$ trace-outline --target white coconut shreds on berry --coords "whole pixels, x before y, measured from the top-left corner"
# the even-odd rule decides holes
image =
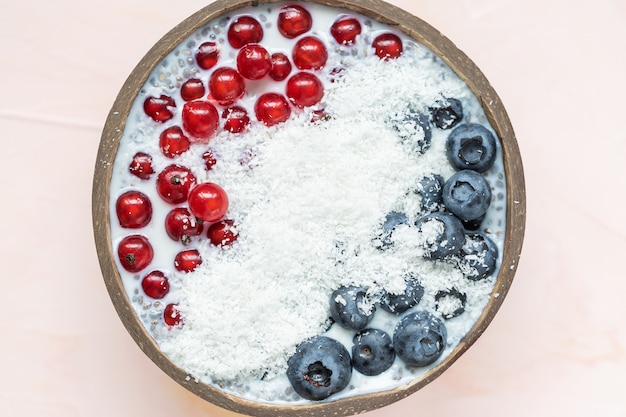
[[[155,72],[131,111],[114,169],[112,206],[120,189],[140,189],[152,199],[155,220],[140,232],[149,236],[156,253],[152,267],[166,270],[170,277],[170,293],[161,301],[150,302],[141,297],[140,276],[121,271],[124,285],[142,322],[158,342],[162,351],[192,378],[256,401],[297,403],[305,400],[290,392],[286,375],[287,361],[298,343],[314,335],[327,334],[351,348],[353,334],[334,325],[329,329],[329,295],[341,285],[358,285],[368,290],[368,303],[376,303],[384,290],[393,295],[405,291],[405,276],[416,275],[425,291],[418,308],[436,313],[436,293],[453,288],[466,295],[465,313],[446,322],[449,342],[440,361],[454,348],[476,322],[488,300],[494,283],[493,276],[477,281],[467,279],[456,262],[425,260],[425,242],[433,242],[439,232],[439,221],[419,232],[413,225],[423,213],[418,193],[420,179],[436,173],[446,179],[455,172],[446,158],[445,141],[450,131],[433,127],[430,147],[423,154],[404,137],[423,138],[425,133],[420,126],[389,123],[402,120],[408,109],[427,114],[434,103],[451,96],[463,102],[465,120],[486,124],[479,102],[464,83],[427,49],[403,36],[404,52],[398,59],[382,60],[370,50],[372,35],[386,27],[374,21],[363,26],[364,32],[353,47],[333,47],[327,29],[341,11],[306,3],[316,25],[312,32],[328,44],[328,64],[316,73],[324,85],[324,95],[318,106],[292,110],[290,119],[269,128],[254,120],[245,132],[236,134],[220,131],[206,144],[195,144],[173,160],[163,157],[157,143],[161,127],[142,121],[141,104],[147,95],[159,96],[160,88],[175,96],[180,72],[188,78],[199,71],[180,58],[186,49],[174,51]],[[213,182],[224,188],[230,200],[226,217],[233,221],[239,238],[229,246],[214,246],[207,238],[194,238],[189,248],[198,249],[203,261],[192,273],[174,272],[170,261],[183,247],[167,238],[161,229],[164,216],[173,206],[161,202],[154,189],[154,180],[140,181],[127,175],[129,160],[139,150],[152,154],[155,172],[174,162],[189,167],[200,183]],[[354,372],[350,387],[332,398],[372,392],[406,383],[427,369],[406,367],[397,360],[394,367],[375,378]],[[504,186],[500,149],[495,166],[485,173],[496,193],[482,228],[489,228],[490,235],[501,250],[504,228]],[[392,246],[383,251],[376,242],[387,212],[404,212],[408,222],[395,227]],[[165,326],[157,319],[167,303],[174,303],[183,320],[183,326]],[[377,309],[371,325],[392,334],[399,317]],[[249,91],[284,91],[284,84],[267,81],[252,83]],[[208,147],[218,162],[208,172],[202,164],[202,155]],[[274,19],[281,3],[263,8],[268,23]],[[126,233],[112,220],[112,238],[115,243]],[[198,44],[212,32],[201,29],[188,44]],[[267,25],[264,45],[272,44],[275,28]],[[243,97],[242,104],[253,119],[252,98]],[[258,14],[260,9],[250,8],[240,14]],[[321,120],[312,123],[319,109],[324,111]]]

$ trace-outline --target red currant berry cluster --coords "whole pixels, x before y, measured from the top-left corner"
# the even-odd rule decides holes
[[[156,180],[156,191],[163,201],[172,205],[188,204],[188,207],[180,206],[172,208],[166,216],[164,222],[165,231],[170,238],[187,246],[192,242],[192,238],[203,234],[204,224],[209,224],[206,236],[214,246],[228,246],[237,240],[238,234],[232,220],[224,218],[228,207],[228,197],[222,186],[209,182],[196,184],[196,177],[188,167],[176,164],[170,164],[159,173]],[[151,221],[153,216],[152,204],[148,196],[138,190],[130,190],[121,194],[116,201],[116,214],[121,227],[127,229],[138,229],[146,227]],[[154,257],[154,250],[148,238],[140,234],[131,234],[122,238],[118,245],[118,257],[122,268],[131,273],[138,273],[149,267]],[[163,271],[153,269],[142,278],[141,286],[145,295],[155,300],[162,299],[170,292],[169,279]],[[185,273],[193,271],[202,263],[202,256],[196,248],[182,250],[175,255],[172,265],[177,271]],[[140,177],[150,178],[142,174],[152,170],[150,155],[138,153],[129,167],[130,172]],[[168,304],[164,311],[163,322],[170,327],[182,324],[181,317],[174,304]],[[203,155],[207,169],[211,169],[216,160],[209,151]],[[163,148],[163,133],[160,139]],[[176,130],[176,136],[181,134]]]
[[[220,51],[216,43],[206,42],[198,47],[195,56],[198,66],[202,69],[212,71],[208,78],[208,96],[206,101],[216,106],[224,108],[222,112],[222,123],[225,130],[235,134],[245,132],[250,123],[250,117],[246,108],[239,100],[246,96],[249,81],[261,80],[268,77],[276,81],[288,80],[284,94],[272,91],[260,94],[251,109],[257,121],[267,126],[272,126],[288,120],[292,113],[291,105],[300,108],[313,106],[320,102],[324,92],[323,83],[314,72],[324,67],[328,57],[326,47],[321,39],[311,36],[303,36],[311,29],[313,22],[311,14],[303,7],[298,5],[287,5],[279,10],[276,26],[280,34],[288,39],[297,39],[290,57],[280,51],[273,51],[262,43],[264,36],[263,26],[255,17],[247,15],[237,17],[229,25],[226,36],[229,45],[236,50],[236,69],[229,66],[219,66]],[[188,119],[188,125],[183,126],[190,136],[205,138],[215,133],[216,128],[212,125],[197,132],[193,132],[198,121]],[[191,87],[186,85],[190,80],[183,85],[185,89],[184,96],[192,100],[197,100],[204,95],[194,79]],[[295,74],[291,74],[294,66],[300,71]],[[213,116],[206,119],[213,121]]]

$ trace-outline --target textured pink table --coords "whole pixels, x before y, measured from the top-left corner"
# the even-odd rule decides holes
[[[504,0],[391,0],[440,29],[479,65],[504,100],[515,128],[525,164],[528,200],[528,219],[524,253],[514,285],[501,311],[481,339],[445,374],[420,392],[391,406],[368,414],[373,417],[410,416],[626,416],[626,329],[625,320],[626,274],[620,264],[626,250],[626,193],[624,167],[626,132],[623,126],[626,91],[626,3],[620,0],[577,1]],[[118,320],[101,279],[92,236],[90,206],[92,174],[101,129],[109,109],[123,81],[146,51],[168,30],[204,5],[205,1],[77,0],[0,2],[0,99],[1,232],[0,239],[2,324],[0,350],[0,416],[152,416],[233,416],[182,390],[143,355]]]

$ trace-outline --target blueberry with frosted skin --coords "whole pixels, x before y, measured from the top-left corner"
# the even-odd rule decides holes
[[[409,107],[405,112],[397,115],[392,119],[391,124],[396,133],[403,143],[409,145],[420,154],[424,153],[431,145],[432,133],[428,117],[422,113]]]
[[[435,310],[446,320],[456,317],[464,313],[467,299],[467,295],[459,291],[455,288],[438,291],[435,295]]]
[[[404,224],[408,224],[407,217],[402,213],[393,211],[387,214],[383,223],[381,233],[378,241],[376,244],[379,249],[387,249],[393,245],[392,235],[397,226]]]
[[[462,221],[469,221],[481,218],[485,215],[491,202],[492,192],[489,184],[485,177],[475,171],[469,170],[463,170],[456,173],[448,179],[444,185],[443,192],[443,200],[445,207]]]
[[[476,219],[468,220],[461,220],[464,227],[466,231],[476,231],[481,228],[482,223],[486,216],[484,215]]]
[[[378,329],[365,329],[355,335],[353,339],[352,354],[352,364],[355,370],[365,375],[370,376],[378,375],[391,367],[395,359],[395,353],[391,337],[385,331]]]
[[[496,157],[496,140],[492,133],[482,125],[474,123],[467,123],[458,126],[450,133],[446,141],[446,155],[451,165],[458,170],[470,169],[479,172],[484,172],[492,166]]]
[[[498,256],[498,248],[494,241],[485,234],[481,232],[466,233],[465,242],[461,249],[459,256],[459,266],[466,278],[476,281],[481,280],[493,274],[496,268]]]
[[[395,314],[402,314],[419,303],[424,294],[424,289],[419,280],[414,274],[411,274],[405,279],[406,285],[404,292],[396,294],[390,293],[384,289],[380,301],[380,305],[383,310]]]
[[[334,321],[343,327],[352,330],[361,330],[365,328],[372,319],[375,311],[375,307],[367,297],[367,292],[364,288],[356,286],[343,286],[332,292],[330,299],[330,313]]]
[[[427,311],[418,311],[407,315],[403,317],[396,327],[393,337],[393,343],[396,353],[400,359],[410,366],[421,367],[429,365],[437,360],[441,355],[446,347],[447,337],[447,331],[443,321]]]
[[[302,397],[309,400],[320,401],[342,390],[349,384],[352,374],[352,368],[350,355],[347,349],[337,340],[324,336],[317,336],[301,342],[297,347],[296,351],[288,360],[287,376],[294,390]]]
[[[437,102],[438,103],[430,109],[432,122],[440,129],[450,129],[457,125],[463,118],[463,111],[462,104],[458,99],[452,98],[448,98]]]
[[[437,174],[431,174],[422,178],[416,191],[421,195],[421,206],[423,214],[431,213],[439,210],[443,203],[443,199],[442,195],[443,191],[444,180],[442,176]]]
[[[416,221],[416,226],[421,236],[421,244],[425,251],[424,257],[437,260],[443,259],[451,255],[455,255],[459,253],[464,242],[465,238],[464,228],[461,222],[457,217],[450,213],[444,212],[436,212],[424,216]]]

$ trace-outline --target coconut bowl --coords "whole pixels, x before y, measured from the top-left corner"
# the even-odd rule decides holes
[[[315,0],[311,2],[352,11],[375,21],[389,25],[429,49],[454,71],[480,101],[486,118],[496,134],[501,150],[504,174],[506,222],[500,264],[491,293],[485,307],[471,329],[445,358],[409,382],[388,390],[296,404],[257,401],[227,392],[214,385],[201,382],[191,376],[166,356],[139,317],[123,284],[111,231],[111,195],[118,190],[112,190],[113,165],[120,146],[120,140],[128,124],[128,116],[135,100],[155,69],[171,51],[195,33],[221,17],[250,6],[262,8],[275,2],[265,0],[217,0],[186,19],[162,37],[139,62],[121,88],[105,123],[98,152],[93,182],[92,208],[94,234],[100,266],[106,287],[119,317],[129,333],[144,353],[174,381],[201,398],[220,407],[239,413],[261,417],[280,416],[348,416],[373,410],[395,402],[412,394],[433,381],[454,363],[483,333],[503,303],[514,278],[521,252],[525,225],[525,189],[522,163],[515,135],[503,104],[491,85],[475,64],[446,37],[423,20],[397,7],[378,0]]]

